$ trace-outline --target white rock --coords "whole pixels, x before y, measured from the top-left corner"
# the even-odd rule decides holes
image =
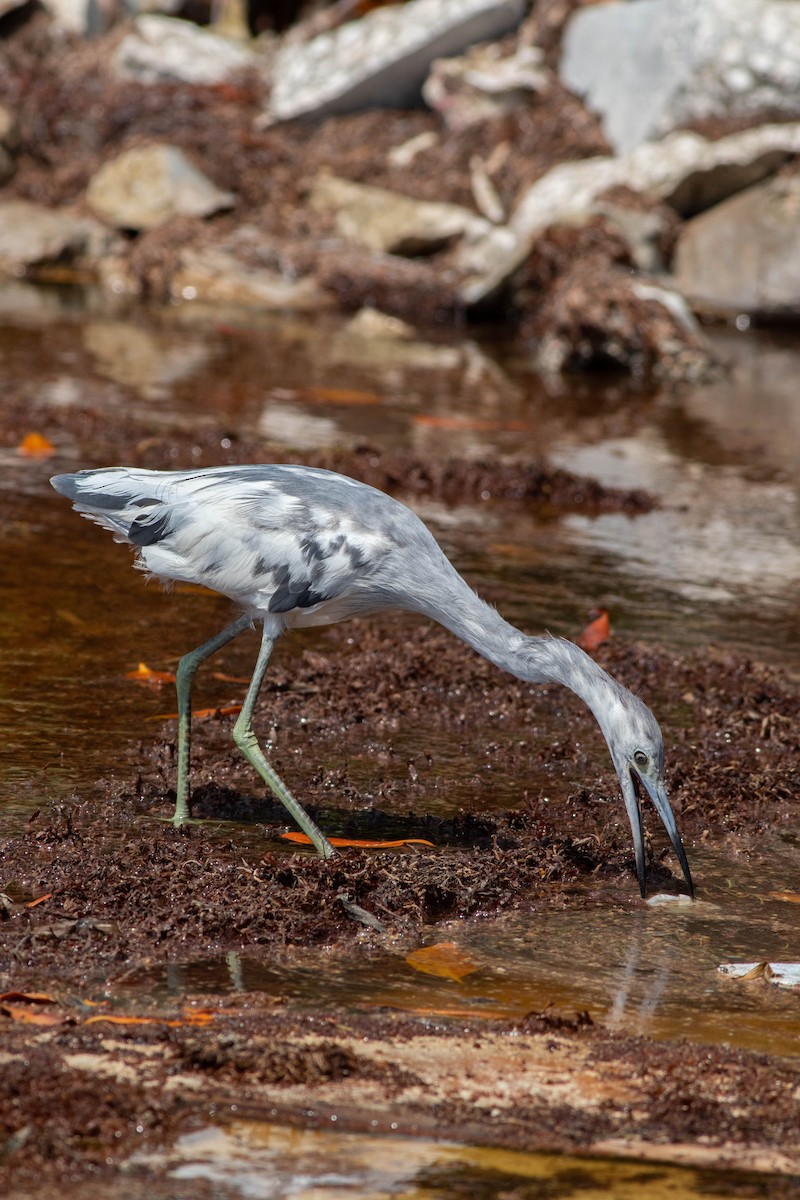
[[[147,83],[169,80],[192,84],[213,85],[222,82],[238,71],[258,66],[260,59],[252,50],[186,21],[156,14],[144,14],[135,19],[133,32],[124,37],[117,49],[113,62],[117,75]]]
[[[696,902],[690,897],[684,894],[658,893],[649,897],[645,902],[649,907],[671,907],[675,906],[686,907],[694,907]]]
[[[71,262],[82,258],[95,259],[110,249],[116,238],[97,222],[68,210],[54,210],[22,199],[0,203],[0,274],[20,276],[30,269],[58,263]]]
[[[797,236],[800,213],[800,177],[779,176],[744,191],[691,220],[683,228],[676,248],[674,270],[677,286],[697,305],[713,309],[794,318],[800,317],[800,243]]]
[[[435,251],[457,237],[464,235],[473,238],[484,237],[491,227],[490,223],[470,210],[454,204],[417,201],[386,189],[356,183],[329,175],[319,175],[309,196],[309,204],[315,211],[334,213],[337,230],[347,240],[379,252],[402,255],[410,255]]]
[[[772,110],[800,116],[800,4],[779,0],[638,0],[594,5],[578,10],[567,25],[559,72],[562,83],[586,99],[587,105],[602,116],[605,133],[617,151],[623,154],[644,141],[655,139],[698,118],[737,116]]]
[[[184,251],[181,256],[181,263],[170,283],[170,290],[175,300],[263,309],[274,311],[314,311],[333,307],[334,299],[324,292],[312,278],[287,279],[274,271],[246,266],[231,253],[218,249],[209,249],[204,251]]]
[[[273,86],[267,112],[269,120],[283,120],[305,115],[326,115],[376,107],[405,107],[418,102],[424,81],[434,59],[458,54],[472,44],[497,39],[518,26],[525,10],[524,0],[412,0],[405,4],[374,9],[366,15],[301,44],[285,44],[274,61]]]
[[[774,171],[787,156],[800,152],[800,123],[758,127],[711,142],[693,133],[675,133],[658,143],[645,143],[622,157],[599,157],[557,165],[525,191],[505,227],[490,227],[486,237],[457,245],[453,265],[464,274],[461,296],[467,305],[478,303],[495,291],[526,258],[536,237],[552,223],[586,220],[601,193],[621,184],[668,202],[681,213],[696,211],[719,200]]]
[[[231,193],[219,191],[186,157],[180,149],[166,144],[156,143],[130,149],[104,164],[92,178],[87,189],[87,200],[96,214],[117,228],[137,230],[152,229],[175,215],[205,216],[233,206],[235,198]]]
[[[405,142],[387,151],[387,162],[391,167],[404,168],[408,167],[419,154],[431,149],[439,143],[439,134],[432,130],[427,130],[412,137]]]
[[[382,312],[374,308],[367,306],[361,308],[347,323],[345,327],[347,333],[356,336],[370,338],[400,339],[407,340],[416,337],[416,332],[412,326],[398,318]]]
[[[458,130],[480,121],[487,120],[529,103],[531,95],[545,90],[552,80],[552,74],[543,64],[543,54],[539,48],[520,44],[512,53],[504,55],[496,42],[473,47],[463,57],[436,59],[421,92],[428,105],[440,114],[448,128]]]

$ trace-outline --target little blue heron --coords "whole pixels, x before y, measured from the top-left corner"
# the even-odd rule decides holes
[[[275,641],[286,629],[319,626],[379,610],[400,609],[432,617],[497,666],[530,683],[558,682],[574,691],[592,710],[611,752],[632,831],[640,891],[645,896],[645,855],[642,822],[635,780],[641,781],[667,831],[692,895],[691,873],[664,784],[664,746],[659,725],[645,704],[601,669],[586,653],[567,639],[523,635],[476,595],[453,567],[426,526],[408,507],[373,487],[329,471],[295,465],[249,465],[185,471],[159,471],[119,467],[57,475],[51,481],[56,490],[73,501],[75,509],[136,548],[138,566],[159,579],[200,584],[224,594],[245,610],[233,623],[181,659],[177,671],[178,721],[177,799],[173,821],[177,826],[189,819],[189,769],[192,684],[200,663],[259,620],[264,628],[258,658],[233,734],[234,742],[325,859],[335,854],[331,845],[266,760],[252,728],[253,711]]]

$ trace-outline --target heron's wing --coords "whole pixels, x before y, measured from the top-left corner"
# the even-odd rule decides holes
[[[394,547],[392,536],[359,520],[358,485],[347,489],[348,504],[337,494],[327,503],[316,488],[310,496],[304,493],[302,473],[284,480],[258,476],[254,469],[240,468],[191,473],[166,473],[117,468],[57,477],[56,489],[71,498],[77,510],[137,547],[139,566],[161,579],[203,584],[249,606],[279,614],[312,607],[341,596],[354,587],[364,587]]]
[[[372,575],[393,543],[384,535],[365,528],[349,514],[302,499],[268,483],[248,484],[216,478],[206,489],[178,490],[182,494],[142,507],[128,530],[128,538],[139,547],[142,566],[163,578],[195,581],[258,609],[280,614],[299,608],[308,609],[340,596]]]

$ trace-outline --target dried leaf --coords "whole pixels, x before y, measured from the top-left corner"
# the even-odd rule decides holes
[[[481,419],[439,414],[420,413],[414,415],[412,419],[414,424],[436,429],[473,432],[531,432],[532,428],[528,423],[521,421],[500,421],[488,419]]]
[[[478,969],[479,964],[472,960],[452,942],[436,944],[416,950],[406,957],[405,962],[419,972],[453,980],[458,982]]]
[[[131,680],[155,687],[159,687],[166,683],[175,683],[176,677],[174,673],[166,671],[161,671],[149,668],[145,663],[140,662],[135,670],[126,673],[126,678]]]
[[[52,1026],[60,1024],[64,1021],[64,1016],[49,1012],[44,1012],[21,1005],[15,1005],[0,1003],[0,1012],[4,1016],[19,1023],[25,1023],[37,1025]]]
[[[46,458],[52,456],[55,452],[55,447],[45,436],[36,432],[30,432],[24,436],[17,448],[17,452],[23,456],[33,458]]]
[[[0,995],[0,1004],[7,1002],[23,1002],[37,1004],[53,1004],[57,1003],[54,997],[46,993],[30,992],[10,991]]]
[[[594,610],[590,615],[592,619],[577,639],[577,645],[588,652],[592,652],[609,639],[611,635],[610,619],[607,610],[599,608]]]
[[[800,988],[800,962],[775,962],[762,961],[754,963],[724,963],[719,965],[718,969],[720,973],[742,981],[762,980],[778,986],[795,989]]]
[[[764,961],[756,964],[744,974],[739,977],[745,981],[763,978],[768,979],[772,976],[772,971],[768,962]]]
[[[56,608],[55,613],[59,620],[68,624],[77,629],[83,629],[86,625],[86,621],[70,610],[62,608]]]
[[[775,891],[767,893],[770,898],[785,902],[800,904],[800,893],[788,891]]]
[[[85,1025],[103,1022],[124,1025],[150,1025],[157,1024],[177,1028],[189,1026],[206,1026],[213,1020],[216,1014],[212,1011],[204,1010],[185,1010],[183,1015],[179,1018],[169,1018],[157,1016],[141,1016],[101,1014],[87,1018],[83,1023]]]
[[[304,402],[354,406],[376,405],[380,403],[380,398],[376,393],[352,389],[316,386],[299,389],[296,394],[298,400]]]
[[[197,720],[210,719],[219,719],[226,716],[236,715],[241,711],[242,705],[240,704],[199,709],[193,711],[193,718]],[[171,720],[178,719],[179,714],[176,712],[157,714],[147,719],[150,720]]]
[[[396,848],[411,844],[419,844],[434,847],[434,843],[420,838],[408,838],[388,841],[331,837],[327,839],[332,846],[339,847],[378,849]],[[290,831],[280,834],[281,838],[301,845],[312,845],[311,839],[304,833],[297,831]]]

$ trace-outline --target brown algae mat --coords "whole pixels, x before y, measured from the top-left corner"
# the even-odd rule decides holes
[[[364,839],[415,837],[435,844],[395,850],[345,849],[328,863],[281,846],[276,836],[288,827],[283,811],[263,796],[230,746],[230,717],[198,722],[194,750],[194,815],[207,821],[177,832],[165,821],[173,805],[174,724],[119,763],[105,804],[75,802],[37,815],[3,846],[2,991],[0,1062],[0,1179],[46,1189],[49,1180],[109,1177],[134,1151],[168,1144],[179,1133],[231,1114],[331,1127],[426,1135],[518,1148],[629,1155],[796,1174],[800,1168],[800,1070],[797,1062],[734,1049],[623,1037],[580,1015],[553,1011],[492,1020],[457,1011],[436,1014],[296,1008],[260,993],[194,996],[175,1010],[151,1004],[135,1012],[103,1007],[102,993],[127,975],[157,964],[243,951],[267,961],[290,960],[295,946],[359,959],[390,948],[402,956],[452,918],[541,913],[554,905],[620,903],[639,906],[629,832],[602,741],[582,703],[556,687],[534,687],[503,675],[436,626],[392,618],[336,627],[288,660],[278,655],[257,715],[276,743],[273,761],[329,833]],[[683,655],[614,639],[597,653],[604,666],[650,701],[667,728],[669,791],[688,847],[797,829],[799,688],[779,671],[711,651]],[[650,891],[681,891],[670,853],[650,848]],[[461,774],[425,744],[428,730],[456,753]],[[392,746],[413,731],[420,748],[411,761]]]

